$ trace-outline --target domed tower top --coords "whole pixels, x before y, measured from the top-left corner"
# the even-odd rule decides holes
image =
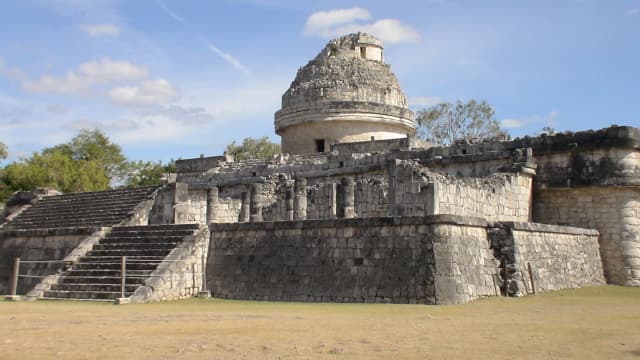
[[[283,152],[298,154],[328,151],[331,143],[365,141],[374,138],[379,140],[403,137],[415,133],[416,127],[413,114],[407,107],[406,97],[402,92],[396,77],[390,70],[390,66],[384,63],[382,41],[365,33],[355,33],[331,40],[321,52],[305,66],[300,68],[295,79],[282,98],[282,107],[275,115],[275,130],[281,137]]]

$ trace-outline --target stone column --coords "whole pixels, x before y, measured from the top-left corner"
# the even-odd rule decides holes
[[[285,216],[287,217],[284,219],[290,221],[294,219],[294,205],[295,193],[294,189],[292,186],[288,187],[287,188],[285,194],[285,202],[286,212]]]
[[[307,183],[306,179],[302,178],[295,179],[295,186],[294,209],[294,220],[306,220],[307,216]]]
[[[219,191],[217,186],[212,186],[214,187],[209,188],[207,192],[207,202],[206,219],[206,223],[209,224],[217,222],[217,217],[216,210],[218,203],[218,193]]]
[[[341,179],[341,190],[342,194],[341,199],[340,210],[340,214],[342,218],[355,218],[355,183],[353,177],[346,177]]]
[[[251,189],[250,196],[250,222],[263,222],[262,205],[262,183],[255,183],[251,184],[250,191]]]
[[[241,195],[241,205],[239,217],[238,221],[241,222],[248,222],[250,218],[250,212],[249,193],[247,192],[242,192]]]
[[[337,185],[336,183],[333,183],[329,184],[329,218],[331,219],[335,219],[337,215]]]

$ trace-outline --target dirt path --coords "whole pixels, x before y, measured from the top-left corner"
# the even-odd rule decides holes
[[[616,359],[640,359],[640,289],[608,286],[553,293],[517,299],[491,298],[460,306],[390,305],[372,304],[315,304],[201,300],[119,306],[107,304],[68,302],[0,302],[0,359],[269,359],[330,358],[385,359],[393,358],[436,359],[539,359],[543,358]]]

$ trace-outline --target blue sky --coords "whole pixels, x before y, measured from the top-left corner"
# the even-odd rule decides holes
[[[112,140],[120,144],[128,158],[139,160],[164,160],[221,154],[228,142],[266,135],[279,142],[273,130],[273,113],[279,109],[281,96],[293,79],[298,68],[315,56],[330,38],[361,29],[385,40],[385,58],[397,76],[414,111],[439,101],[484,99],[494,106],[497,118],[515,136],[535,134],[548,124],[558,130],[581,130],[606,127],[612,124],[640,126],[640,0],[472,1],[455,0],[333,1],[300,1],[244,0],[231,1],[149,0],[122,1],[102,0],[0,0],[0,140],[8,145],[10,156],[4,164],[46,147],[67,141],[83,128],[102,128]]]

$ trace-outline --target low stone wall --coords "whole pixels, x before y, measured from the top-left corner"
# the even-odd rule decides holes
[[[209,232],[206,227],[202,227],[197,233],[186,237],[181,244],[177,246],[151,274],[145,285],[137,289],[130,299],[134,303],[139,303],[180,299],[198,295],[203,286],[203,275],[209,240]]]
[[[442,304],[463,303],[477,298],[496,294],[493,277],[497,272],[485,230],[486,223],[482,219],[440,215],[441,216],[396,218],[392,217],[349,219],[223,224],[212,224],[207,273],[208,283],[213,296],[224,298],[293,301],[372,302]]]
[[[71,265],[78,262],[83,257],[96,245],[111,231],[112,227],[102,227],[83,239],[77,246],[62,259],[65,263],[65,270],[68,270],[67,264]],[[59,271],[64,265],[59,263],[50,267],[51,271],[45,271],[40,273],[39,276],[46,275],[45,277],[37,279],[29,279],[37,283],[26,293],[25,300],[33,300],[43,297],[45,292],[51,289],[51,286],[58,283],[60,277],[63,273]]]
[[[598,249],[598,238],[599,234],[597,230],[535,223],[507,222],[496,224],[495,228],[490,232],[493,245],[497,256],[507,268],[509,283],[508,289],[509,295],[521,296],[533,292],[534,288],[538,292],[605,284],[600,255]]]
[[[8,294],[13,261],[16,256],[24,260],[33,260],[37,261],[48,260],[62,260],[81,244],[83,240],[98,229],[92,228],[58,228],[54,229],[14,230],[0,231],[0,294]],[[20,275],[45,276],[53,274],[64,267],[62,263],[47,264],[41,263],[29,264],[25,263],[20,265]],[[24,294],[30,290],[43,279],[38,278],[19,278],[17,293]]]

